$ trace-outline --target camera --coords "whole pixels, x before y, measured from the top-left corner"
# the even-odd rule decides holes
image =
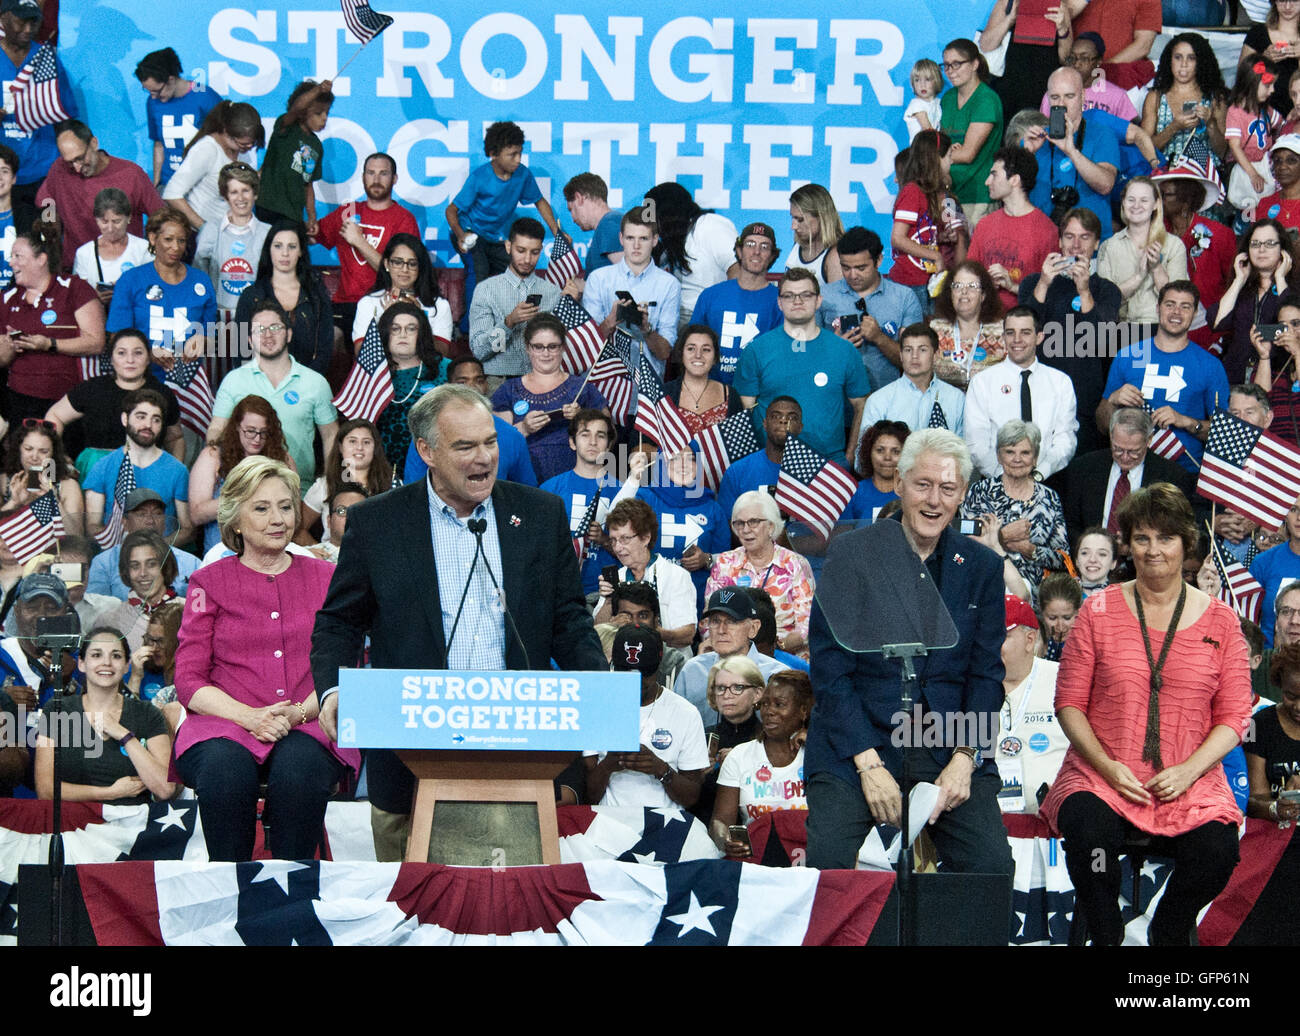
[[[1079,204],[1080,196],[1077,188],[1071,185],[1052,188],[1050,195],[1052,206],[1051,219],[1059,225],[1065,213]]]

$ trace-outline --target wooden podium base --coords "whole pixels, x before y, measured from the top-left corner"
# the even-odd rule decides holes
[[[405,862],[429,862],[476,866],[560,864],[560,857],[553,781],[575,757],[571,752],[458,751],[400,750],[398,756],[417,778]]]

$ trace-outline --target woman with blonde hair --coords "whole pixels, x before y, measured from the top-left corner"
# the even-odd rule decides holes
[[[1097,272],[1099,276],[1116,284],[1124,300],[1120,309],[1120,318],[1135,323],[1152,324],[1158,321],[1158,293],[1169,280],[1182,280],[1187,278],[1187,252],[1183,241],[1166,233],[1161,193],[1148,176],[1135,176],[1123,188],[1120,211],[1124,227],[1101,244]]]
[[[795,190],[790,197],[790,213],[796,246],[787,259],[786,269],[804,268],[813,273],[823,294],[827,285],[843,278],[835,246],[845,231],[840,216],[829,190],[819,184],[809,183]]]

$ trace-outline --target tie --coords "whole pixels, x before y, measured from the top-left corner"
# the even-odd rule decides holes
[[[1032,421],[1032,402],[1029,383],[1030,370],[1022,370],[1020,374],[1022,382],[1020,392],[1021,419],[1027,422]]]
[[[1121,471],[1113,492],[1107,526],[1108,531],[1114,534],[1119,535],[1119,528],[1117,520],[1117,512],[1121,503],[1130,493],[1130,483],[1127,471]]]

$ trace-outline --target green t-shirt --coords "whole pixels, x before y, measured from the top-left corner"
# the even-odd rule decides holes
[[[994,155],[1001,145],[1003,133],[1003,115],[1001,101],[995,92],[986,84],[981,82],[963,106],[958,105],[957,90],[951,87],[941,98],[942,123],[941,128],[956,144],[963,143],[971,123],[990,123],[994,126],[973,162],[968,164],[953,164],[950,171],[954,196],[963,204],[989,203],[990,199],[985,181],[990,173]]]
[[[261,180],[257,204],[301,223],[304,215],[304,185],[321,179],[323,146],[319,138],[300,123],[283,132],[284,120],[283,114],[277,120],[267,144],[267,149],[260,172]]]

